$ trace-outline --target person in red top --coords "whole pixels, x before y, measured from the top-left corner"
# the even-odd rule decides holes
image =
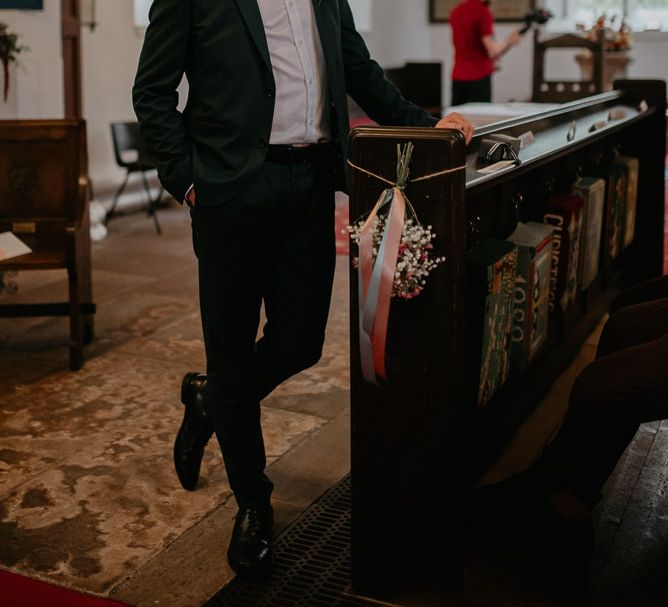
[[[455,60],[452,75],[452,105],[459,105],[469,102],[491,102],[491,76],[495,69],[495,62],[504,53],[521,40],[521,34],[514,32],[503,42],[494,41],[494,23],[493,16],[488,6],[490,0],[463,0],[452,11],[449,17],[455,54]]]

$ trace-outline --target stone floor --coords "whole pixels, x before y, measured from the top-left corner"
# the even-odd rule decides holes
[[[198,314],[195,263],[191,248],[188,216],[178,207],[159,212],[164,234],[157,237],[152,221],[139,213],[113,219],[107,239],[93,246],[97,338],[87,349],[84,369],[68,372],[67,321],[62,319],[0,319],[0,566],[63,585],[143,606],[198,607],[233,577],[224,557],[236,509],[218,450],[212,443],[205,456],[201,486],[191,494],[180,489],[172,470],[171,447],[181,414],[177,388],[184,372],[205,367]],[[278,527],[284,527],[349,470],[347,257],[339,256],[325,353],[320,364],[281,386],[265,402],[263,418]],[[648,557],[655,563],[668,518],[662,492],[665,488],[665,425],[644,426],[610,483],[610,496],[600,516],[596,591],[601,596],[620,596],[646,583]],[[497,480],[525,467],[542,447],[547,434],[557,428],[572,382],[580,369],[593,358],[597,336],[593,335],[534,415],[520,431],[517,443],[488,471],[487,481]],[[479,578],[467,591],[471,605],[552,605],[548,597],[529,596],[519,588],[509,590],[493,580],[480,584]],[[15,303],[66,297],[62,272],[31,272],[15,277],[20,289]],[[661,576],[655,573],[652,583],[661,584]]]

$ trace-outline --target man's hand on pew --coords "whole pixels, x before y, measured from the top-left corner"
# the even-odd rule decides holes
[[[467,146],[469,144],[474,132],[474,127],[466,118],[457,112],[453,112],[445,116],[436,124],[436,128],[454,128],[462,131],[465,137]]]

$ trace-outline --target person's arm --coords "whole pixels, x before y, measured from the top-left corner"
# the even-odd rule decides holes
[[[382,68],[371,58],[365,43],[355,28],[352,13],[347,0],[339,0],[341,11],[341,36],[347,92],[373,120],[380,124],[410,126],[434,126],[438,128],[454,128],[462,131],[468,145],[473,134],[473,127],[464,117],[456,113],[451,113],[439,121],[424,110],[403,98],[396,86],[385,78]]]
[[[150,23],[147,29],[133,89],[133,104],[139,123],[141,135],[145,141],[149,154],[156,164],[159,177],[166,190],[178,200],[182,202],[193,181],[190,146],[187,141],[182,115],[177,109],[178,101],[177,89],[184,75],[191,28],[191,0],[154,0],[149,15]]]
[[[477,21],[478,30],[483,45],[488,55],[491,59],[495,60],[520,41],[522,36],[518,32],[514,32],[507,37],[504,41],[499,42],[494,39],[494,18],[492,12],[486,7],[481,7],[481,11],[478,16]]]
[[[435,126],[438,121],[421,108],[405,99],[395,85],[385,78],[382,68],[371,58],[365,43],[355,27],[352,13],[347,0],[338,0],[340,8],[341,28],[341,42],[345,75],[345,83],[347,92],[373,120],[383,125],[406,126]]]
[[[520,42],[522,38],[521,34],[517,31],[510,34],[504,41],[498,42],[494,39],[493,35],[486,35],[482,37],[482,41],[489,56],[493,59],[497,59],[511,48]]]

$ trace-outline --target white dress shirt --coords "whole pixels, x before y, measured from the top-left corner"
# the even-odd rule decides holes
[[[270,144],[306,145],[331,140],[329,106],[329,98],[326,79],[324,56],[311,0],[257,0],[261,14],[268,46],[276,88],[275,103]],[[194,188],[193,184],[187,191],[184,201],[192,207],[190,197]]]
[[[276,88],[275,105],[270,144],[304,145],[330,139],[329,102],[325,70],[324,56],[311,0],[258,0],[269,51]]]

